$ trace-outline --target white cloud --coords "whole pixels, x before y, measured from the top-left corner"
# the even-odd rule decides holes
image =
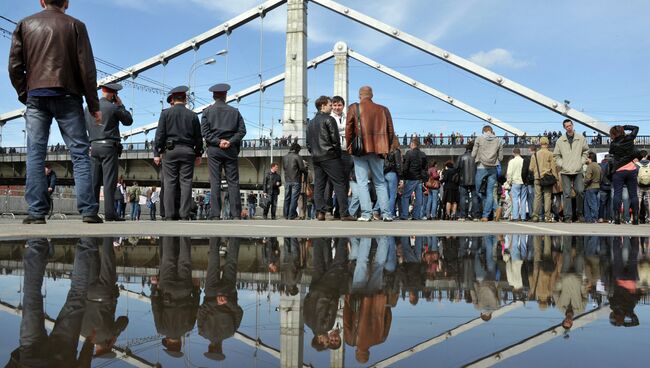
[[[489,51],[481,51],[470,56],[469,60],[484,67],[489,68],[493,67],[522,68],[528,66],[530,63],[526,61],[516,59],[510,51],[502,48],[496,48]]]

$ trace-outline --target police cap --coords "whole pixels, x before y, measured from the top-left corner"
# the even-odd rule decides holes
[[[219,83],[221,84],[216,84],[209,88],[209,91],[215,93],[224,93],[230,90],[231,86],[229,84],[223,83]]]
[[[122,90],[123,86],[121,84],[117,83],[108,83],[106,84],[102,84],[98,86],[101,88],[103,89],[101,90],[109,90],[109,92],[116,92]]]
[[[172,97],[175,95],[182,95],[184,96],[189,89],[189,87],[182,85],[174,88],[169,91],[167,98],[167,103],[171,103]]]

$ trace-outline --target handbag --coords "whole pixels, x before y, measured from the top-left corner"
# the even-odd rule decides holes
[[[544,174],[544,176],[542,176],[539,168],[539,164],[537,156],[537,152],[535,152],[536,164],[538,175],[539,177],[540,175],[540,185],[543,187],[548,187],[552,186],[556,184],[557,180],[555,176],[551,174]]]
[[[361,156],[364,154],[364,150],[362,137],[361,124],[361,120],[360,105],[358,102],[356,105],[357,128],[357,132],[354,138],[351,143],[351,154],[355,156]]]
[[[269,204],[269,200],[268,196],[261,196],[260,200],[259,201],[259,205],[262,210],[263,208],[265,211]]]

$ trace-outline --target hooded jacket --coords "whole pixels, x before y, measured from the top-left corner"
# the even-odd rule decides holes
[[[482,136],[478,137],[474,145],[471,156],[475,159],[478,167],[485,167],[489,168],[496,167],[499,162],[503,160],[503,145],[501,140],[492,133],[486,132]]]

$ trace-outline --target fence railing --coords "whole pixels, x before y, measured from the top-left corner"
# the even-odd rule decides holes
[[[290,139],[285,137],[271,138],[247,139],[243,140],[241,150],[260,150],[279,149],[288,149],[292,143],[297,142],[304,148],[306,148],[306,139]],[[458,147],[463,146],[476,137],[470,136],[465,137],[457,136],[449,136],[421,135],[416,137],[418,138],[422,147],[426,148],[447,147]],[[510,136],[499,136],[506,147],[522,146],[539,143],[541,135],[524,137]],[[153,142],[149,141],[143,142],[123,142],[124,150],[126,152],[132,151],[143,152],[153,151]],[[605,147],[609,145],[609,137],[603,136],[586,136],[588,144],[593,147]],[[26,147],[0,147],[0,154],[5,155],[12,155],[10,154],[23,155],[26,153]],[[67,154],[69,151],[65,145],[58,144],[48,147],[48,154]],[[637,136],[635,143],[640,146],[650,146],[650,136]],[[398,136],[400,147],[406,148],[414,136]],[[552,136],[549,139],[551,146],[556,142],[557,138]]]

